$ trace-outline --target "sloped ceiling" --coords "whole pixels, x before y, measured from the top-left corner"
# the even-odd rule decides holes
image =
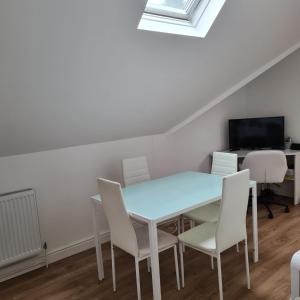
[[[141,0],[0,0],[0,156],[39,151],[77,145],[166,132],[225,91],[272,59],[300,41],[300,0],[228,0],[206,38],[202,39],[136,30],[145,2]]]

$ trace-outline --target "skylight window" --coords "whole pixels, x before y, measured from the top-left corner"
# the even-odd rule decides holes
[[[190,2],[187,0],[148,0],[147,6],[157,6],[163,8],[168,8],[181,9],[185,9],[187,2]]]
[[[187,20],[189,19],[192,8],[193,9],[199,4],[201,0],[148,0],[145,10],[146,13],[159,15],[174,18],[181,18]]]
[[[205,37],[223,6],[226,0],[148,0],[146,7],[138,27],[138,29],[162,32],[176,34],[194,36],[205,38]]]

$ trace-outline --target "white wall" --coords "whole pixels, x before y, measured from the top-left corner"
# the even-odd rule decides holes
[[[247,117],[246,106],[246,99],[245,90],[243,88],[225,100],[220,104],[213,108],[196,120],[176,133],[166,137],[169,143],[168,146],[174,153],[175,159],[172,160],[175,161],[172,171],[180,171],[188,169],[194,170],[209,171],[210,165],[209,154],[214,151],[219,150],[223,150],[228,148],[228,130],[227,125],[230,118]]]
[[[164,138],[159,135],[96,144],[28,154],[0,158],[0,193],[31,187],[37,190],[39,211],[43,238],[48,242],[49,254],[59,249],[63,249],[79,241],[89,239],[92,233],[91,226],[91,212],[89,196],[97,193],[96,181],[99,176],[122,182],[121,159],[141,155],[147,155],[152,176],[157,177],[167,174],[168,162],[164,157]],[[105,231],[107,221],[103,219],[101,223]]]
[[[247,109],[249,116],[269,116],[284,115],[286,118],[286,134],[292,137],[296,141],[300,143],[300,50],[298,50],[255,80],[246,87],[245,91],[247,99]]]
[[[228,132],[227,121],[231,118],[237,118],[284,115],[286,118],[286,134],[292,137],[295,141],[300,143],[300,49],[263,74],[220,104],[216,106],[190,124],[174,134],[167,137],[169,150],[173,152],[175,162],[172,171],[178,171],[186,169],[209,171],[210,162],[209,157],[209,153],[216,150],[220,150],[228,148]]]
[[[218,96],[300,41],[300,1],[290,0],[268,0],[251,0],[227,1],[213,26],[205,39],[136,30],[145,4],[145,0],[0,0],[0,109],[0,157],[68,147],[162,133],[170,129]]]
[[[67,247],[79,241],[88,239],[92,236],[91,225],[91,214],[88,196],[97,193],[96,178],[101,176],[122,182],[121,169],[121,159],[143,154],[148,156],[150,168],[153,178],[184,170],[196,170],[209,171],[209,153],[227,148],[227,122],[230,118],[271,115],[285,115],[287,119],[287,133],[300,142],[300,120],[299,116],[300,106],[300,50],[270,70],[246,87],[242,89],[175,134],[167,135],[156,135],[88,145],[0,158],[0,193],[33,186],[37,191],[43,237],[47,240],[50,252],[54,252],[58,249]],[[103,229],[107,228],[104,220]]]
[[[43,238],[47,241],[50,255],[54,253],[51,261],[85,248],[80,246],[73,251],[54,254],[78,243],[89,241],[86,245],[91,247],[92,226],[89,196],[97,193],[96,178],[103,177],[122,182],[121,159],[128,157],[132,157],[140,155],[147,155],[151,173],[153,178],[171,174],[175,172],[190,169],[208,171],[208,156],[211,151],[224,148],[226,144],[226,122],[228,118],[242,115],[244,108],[244,92],[239,92],[214,108],[196,121],[175,134],[167,136],[163,135],[157,135],[67,148],[0,158],[0,189],[1,193],[29,187],[33,187],[37,192],[42,232]],[[104,217],[101,222],[104,232],[108,231]]]

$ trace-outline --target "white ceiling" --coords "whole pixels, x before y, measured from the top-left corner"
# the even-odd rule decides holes
[[[71,146],[165,132],[266,63],[300,41],[300,0],[237,0],[228,0],[208,35],[203,39],[136,30],[145,2],[137,0],[1,0],[0,7],[0,156],[39,151]]]

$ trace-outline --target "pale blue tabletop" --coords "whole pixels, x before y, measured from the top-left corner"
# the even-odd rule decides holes
[[[136,215],[141,216],[149,220],[155,220],[166,219],[172,216],[178,215],[194,208],[220,199],[222,192],[222,176],[196,172],[184,172],[170,176],[144,182],[123,188],[123,194],[125,205],[128,211]]]
[[[152,221],[161,221],[183,213],[211,202],[221,199],[222,189],[222,178],[221,176],[204,173],[194,172],[183,172],[170,176],[147,181],[129,186],[122,189],[124,201],[127,211],[131,214],[142,217],[144,219]],[[92,197],[95,200],[101,201],[99,195]]]

